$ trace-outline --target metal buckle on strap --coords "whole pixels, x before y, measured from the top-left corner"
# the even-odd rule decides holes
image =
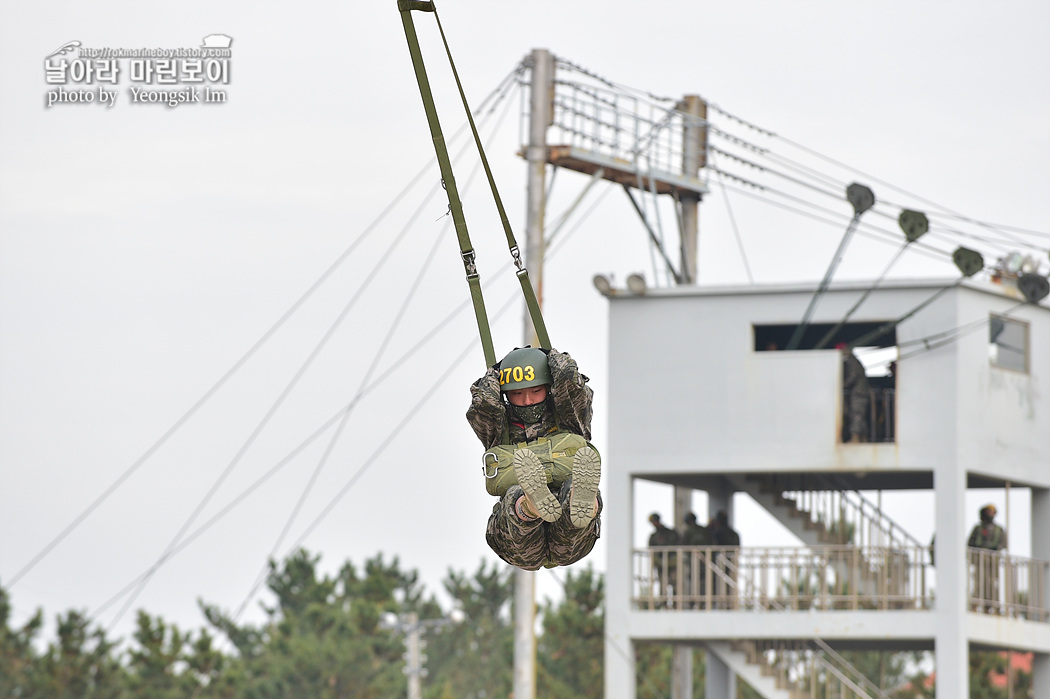
[[[486,479],[491,479],[496,477],[498,470],[498,458],[494,452],[489,451],[484,453],[482,470]],[[492,466],[494,466],[492,473],[489,473],[489,465],[490,467],[489,457],[492,457]]]
[[[467,276],[477,276],[477,269],[475,259],[475,251],[471,248],[470,250],[462,251],[461,256]]]

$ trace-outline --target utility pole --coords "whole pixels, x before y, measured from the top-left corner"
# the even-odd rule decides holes
[[[545,173],[548,164],[604,178],[626,188],[640,185],[641,172],[624,160],[624,167],[609,164],[617,160],[602,150],[606,144],[595,141],[575,146],[547,145],[547,131],[554,121],[554,61],[548,50],[534,49],[530,56],[531,77],[530,120],[525,155],[528,171],[526,262],[532,276],[538,301],[542,304],[544,228],[546,194]],[[707,105],[698,95],[687,95],[676,105],[682,119],[681,177],[676,176],[660,183],[664,193],[674,193],[680,221],[680,284],[695,284],[697,276],[699,204],[707,189],[699,180],[699,170],[706,165],[707,131]],[[517,571],[516,590],[514,695],[516,699],[535,699],[534,582],[531,573]],[[692,648],[675,645],[672,683],[673,699],[692,697]],[[692,488],[676,488],[674,522],[679,529],[683,526],[685,514],[691,509]],[[524,319],[525,344],[536,345],[535,334],[527,312]],[[660,248],[670,269],[674,266]]]
[[[683,119],[683,130],[682,175],[688,177],[698,177],[700,168],[706,163],[706,103],[697,95],[685,95],[677,108],[686,115]],[[699,213],[700,193],[683,191],[677,195],[680,212],[680,277],[682,285],[695,285],[697,280],[698,255]],[[693,650],[691,646],[680,644],[673,646],[671,695],[673,699],[685,699],[693,696],[692,682]],[[693,490],[687,487],[677,486],[674,491],[674,527],[680,531],[684,530],[684,519],[691,509]]]
[[[528,167],[526,237],[525,261],[530,274],[539,304],[542,308],[545,247],[545,217],[546,195],[545,180],[547,160],[547,130],[553,119],[553,104],[554,66],[553,58],[549,51],[544,49],[534,49],[531,54],[531,79],[529,141],[525,153]],[[523,313],[525,343],[535,345],[536,335],[527,307]]]
[[[404,634],[406,651],[402,656],[406,662],[403,671],[408,679],[408,699],[422,699],[422,678],[427,676],[428,672],[424,665],[427,659],[426,655],[422,653],[426,643],[422,636],[424,631],[429,628],[439,628],[449,624],[460,624],[466,617],[459,607],[452,609],[448,617],[420,620],[417,612],[409,612],[399,615],[389,612],[382,614],[379,623],[380,627]]]
[[[404,615],[403,625],[406,635],[406,652],[405,657],[406,663],[405,672],[408,677],[408,699],[422,699],[421,679],[425,671],[423,664],[425,658],[422,653],[421,627],[419,623],[418,614],[413,611]]]
[[[707,105],[698,95],[686,95],[679,104],[679,110],[688,115],[684,118],[683,137],[682,175],[698,178],[700,168],[706,164],[707,131],[706,123]],[[700,196],[697,192],[682,191],[677,195],[681,212],[681,274],[682,284],[695,284],[697,279],[698,238],[699,224],[698,213]]]
[[[533,281],[538,303],[542,306],[544,248],[545,184],[547,154],[546,131],[553,118],[552,90],[553,86],[554,64],[550,52],[544,49],[533,49],[531,56],[531,84],[529,140],[526,152],[528,166],[525,264]],[[515,569],[515,615],[513,695],[516,699],[536,699],[536,644],[534,632],[535,622],[535,572]],[[538,346],[536,333],[527,309],[524,313],[523,326],[524,344]]]

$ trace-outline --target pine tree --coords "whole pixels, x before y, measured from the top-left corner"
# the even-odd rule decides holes
[[[33,684],[38,695],[59,699],[119,699],[125,695],[127,683],[126,673],[115,653],[116,645],[108,640],[104,630],[99,627],[89,628],[89,621],[82,613],[71,611],[57,619],[57,642],[49,644],[47,651],[37,660]]]
[[[4,589],[0,588],[0,697],[16,697],[31,696],[30,691],[31,681],[36,659],[32,643],[38,635],[43,624],[43,612],[39,609],[20,629],[12,629],[10,625],[11,607],[9,595]]]
[[[554,699],[599,699],[603,698],[604,612],[604,580],[589,567],[575,574],[569,568],[564,585],[564,595],[557,607],[548,601],[542,609],[543,634],[538,643],[538,667],[537,694]]]
[[[441,699],[450,695],[460,699],[480,699],[509,696],[512,689],[513,665],[513,627],[510,620],[513,583],[509,568],[501,564],[489,566],[482,562],[471,577],[450,570],[442,585],[466,618],[461,624],[443,626],[439,632],[427,634],[428,678],[424,685],[424,698]]]

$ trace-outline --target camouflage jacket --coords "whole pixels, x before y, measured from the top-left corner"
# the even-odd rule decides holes
[[[982,523],[974,527],[968,540],[968,547],[987,549],[997,551],[1006,548],[1006,535],[1004,530],[1000,526],[993,523],[987,524]]]
[[[869,384],[863,364],[851,352],[844,355],[843,362],[843,389],[855,393],[866,394],[869,390]]]
[[[676,531],[661,524],[657,528],[650,536],[648,541],[650,547],[661,546],[673,546],[680,543],[680,539],[679,535]]]
[[[472,399],[466,415],[467,420],[486,449],[502,443],[514,444],[535,439],[556,429],[572,432],[590,441],[593,391],[586,383],[590,380],[580,372],[574,359],[568,354],[553,349],[547,354],[552,380],[543,417],[539,423],[525,425],[512,419],[500,388],[498,368],[491,368],[470,387]],[[503,436],[505,426],[509,433],[509,440],[505,443]]]
[[[709,534],[714,544],[720,546],[740,546],[740,535],[733,529],[727,525],[716,525],[709,529]]]
[[[687,525],[681,537],[682,543],[687,545],[702,546],[707,546],[712,544],[712,538],[708,528],[698,524]]]

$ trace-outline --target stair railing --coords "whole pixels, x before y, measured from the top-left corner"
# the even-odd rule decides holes
[[[829,543],[852,544],[860,546],[871,546],[901,548],[924,545],[858,491],[846,488],[826,477],[817,476],[817,483],[826,487],[816,490],[805,490],[789,486],[797,484],[784,483],[781,490],[782,477],[774,476],[767,480],[773,488],[781,491],[781,497],[793,501],[797,510],[801,513],[809,515],[811,522],[824,528]],[[812,476],[807,478],[807,482],[812,482]]]

